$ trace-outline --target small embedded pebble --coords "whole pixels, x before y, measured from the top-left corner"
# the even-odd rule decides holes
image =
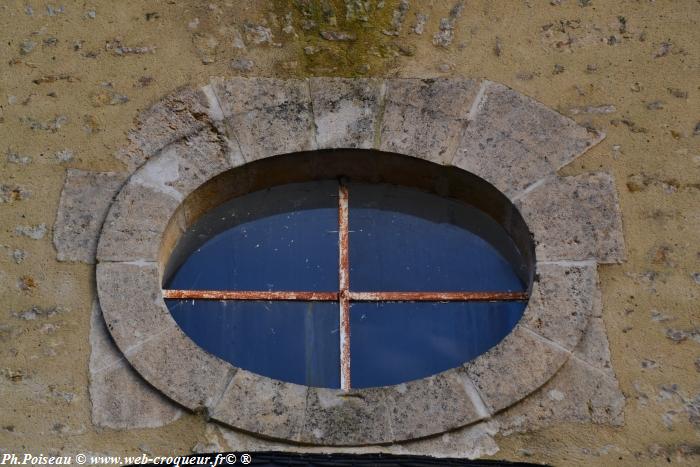
[[[428,17],[426,14],[420,13],[416,13],[416,21],[412,28],[412,31],[414,34],[421,35],[423,34]]]
[[[651,369],[658,368],[659,365],[656,361],[648,359],[643,359],[641,362],[641,367],[644,369]]]
[[[689,337],[687,333],[682,330],[668,329],[666,331],[666,337],[676,343],[680,343],[684,341]]]
[[[673,96],[677,98],[686,99],[688,96],[688,92],[677,88],[667,88],[668,92]]]
[[[19,164],[24,165],[29,164],[32,160],[31,156],[25,156],[8,150],[7,155],[7,161],[11,163]]]
[[[151,76],[141,76],[137,81],[136,86],[141,88],[146,87],[151,85],[156,80]]]
[[[21,226],[17,226],[15,229],[15,233],[35,240],[38,240],[43,238],[47,232],[47,227],[44,223],[37,225],[33,226],[29,225]]]
[[[247,72],[252,70],[254,66],[254,62],[252,60],[243,58],[239,58],[231,61],[230,64],[230,68],[234,70]]]
[[[132,55],[147,54],[151,54],[155,53],[155,47],[151,46],[138,46],[134,47],[128,46],[123,45],[119,38],[114,38],[116,39],[106,41],[105,46],[105,50],[110,51],[115,55],[121,56]]]
[[[294,33],[294,29],[292,19],[292,15],[293,14],[289,13],[285,16],[285,25],[282,30],[286,34],[292,34]]]
[[[35,41],[28,40],[27,41],[23,41],[20,45],[20,54],[22,55],[26,55],[32,52],[36,45]]]
[[[453,30],[453,26],[447,18],[442,18],[440,21],[439,31],[434,34],[433,39],[433,45],[441,47],[448,47],[452,42],[454,34]]]
[[[26,259],[27,255],[25,251],[20,249],[16,249],[12,251],[11,255],[13,259],[16,264],[20,264]]]
[[[244,23],[244,30],[247,42],[252,43],[257,45],[262,44],[267,44],[274,45],[273,40],[272,32],[270,28],[260,25],[249,23]]]
[[[56,15],[64,13],[65,9],[64,6],[56,7],[52,5],[47,5],[47,15],[50,16],[56,16]]]
[[[518,79],[522,81],[529,81],[533,79],[534,79],[535,75],[533,73],[529,72],[519,72],[514,76]]]
[[[594,106],[576,107],[572,107],[568,112],[573,115],[584,114],[606,114],[615,113],[617,110],[615,106],[610,104],[606,104],[602,105]]]
[[[16,201],[20,201],[28,199],[30,196],[30,192],[17,185],[12,186],[3,184],[4,185],[0,185],[0,204],[5,203],[10,203]]]
[[[37,131],[37,130],[48,131],[55,133],[64,125],[69,121],[68,117],[64,115],[57,115],[54,119],[46,122],[43,122],[31,117],[21,117],[20,121],[25,124],[31,129]]]
[[[653,54],[653,58],[659,58],[664,57],[669,54],[670,51],[673,45],[669,42],[663,42],[659,47],[655,53]]]
[[[495,55],[498,57],[500,57],[502,53],[502,44],[500,38],[497,37],[495,43],[493,50]]]
[[[28,275],[24,275],[19,278],[17,286],[18,285],[19,290],[28,291],[35,289],[37,287],[37,283],[35,279]]]
[[[56,160],[60,163],[67,162],[71,161],[73,159],[74,155],[73,151],[72,151],[68,149],[63,149],[63,150],[56,152],[55,156]]]
[[[357,40],[357,36],[354,33],[342,31],[329,31],[325,30],[320,32],[321,37],[326,40],[331,41],[344,41],[349,42]]]
[[[315,21],[307,19],[302,20],[302,29],[306,31],[308,31],[316,28],[317,27],[317,23]]]

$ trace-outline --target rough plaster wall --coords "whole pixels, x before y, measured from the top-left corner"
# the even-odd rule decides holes
[[[568,175],[596,170],[610,171],[618,184],[629,260],[626,264],[598,268],[603,292],[603,319],[608,335],[613,366],[627,399],[623,428],[564,423],[532,432],[496,437],[497,458],[548,462],[554,464],[653,464],[669,460],[693,464],[700,455],[700,308],[697,304],[700,293],[700,162],[699,1],[512,0],[507,2],[465,1],[412,1],[406,13],[393,0],[377,11],[346,10],[342,1],[296,3],[224,1],[192,2],[62,2],[10,1],[0,4],[0,302],[0,448],[10,451],[53,452],[173,453],[209,445],[217,429],[191,413],[162,428],[121,431],[93,427],[88,382],[90,316],[94,293],[93,267],[82,263],[57,262],[51,233],[67,168],[97,171],[121,171],[126,169],[113,154],[122,145],[137,113],[181,85],[205,83],[209,77],[242,74],[266,76],[479,76],[506,84],[581,122],[606,132],[608,138],[563,172]],[[330,35],[328,41],[309,25],[313,20],[329,31],[344,31],[346,35]],[[483,454],[496,452],[489,440]],[[314,8],[323,2],[333,8]]]

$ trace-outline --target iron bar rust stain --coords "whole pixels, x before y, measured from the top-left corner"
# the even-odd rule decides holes
[[[341,389],[347,391],[351,388],[350,355],[350,333],[349,270],[349,196],[347,187],[341,183],[339,186],[339,205],[338,210],[339,232],[339,296],[340,318],[340,352],[341,374]]]
[[[528,294],[523,292],[350,292],[350,300],[357,301],[522,301],[528,299]]]
[[[348,291],[344,293],[330,292],[284,291],[239,291],[177,290],[163,289],[163,297],[167,299],[237,300],[322,301],[336,301],[340,300],[351,301],[523,301],[528,299],[528,294],[524,292],[352,292]]]
[[[163,297],[167,299],[193,299],[216,300],[281,300],[318,301],[337,301],[339,294],[336,292],[317,292],[295,291],[226,291],[192,290],[163,290]]]

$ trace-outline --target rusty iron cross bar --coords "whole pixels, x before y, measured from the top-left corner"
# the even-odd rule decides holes
[[[338,206],[339,242],[339,292],[289,291],[227,291],[205,290],[178,290],[166,289],[162,290],[164,299],[232,300],[271,301],[338,301],[340,309],[340,339],[341,389],[346,391],[351,388],[350,358],[350,302],[355,301],[363,302],[382,301],[392,302],[411,301],[435,301],[439,302],[462,301],[523,301],[528,299],[528,294],[524,292],[477,292],[473,291],[459,292],[394,292],[390,291],[374,292],[350,292],[349,235],[349,195],[347,186],[341,183],[339,187]]]
[[[166,299],[228,300],[273,301],[338,301],[341,295],[337,292],[283,291],[229,291],[207,290],[183,290],[165,289],[162,296]],[[528,294],[524,292],[381,292],[348,292],[349,301],[371,302],[376,301],[398,302],[405,301],[434,301],[438,302],[461,301],[522,301],[528,299]]]
[[[339,234],[339,277],[340,341],[341,385],[341,389],[346,390],[350,389],[351,385],[350,366],[350,303],[349,290],[350,286],[349,249],[349,196],[347,187],[341,183],[339,186],[339,203],[338,212]]]

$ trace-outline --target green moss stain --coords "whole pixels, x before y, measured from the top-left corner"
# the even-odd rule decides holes
[[[286,69],[282,63],[279,71],[299,76],[345,76],[350,77],[386,75],[395,64],[396,58],[402,55],[411,55],[411,48],[401,43],[398,36],[387,35],[384,31],[391,30],[393,13],[399,4],[399,0],[382,1],[362,0],[295,0],[291,1],[273,0],[274,15],[280,19],[280,28],[285,27],[285,22],[293,27],[293,33],[282,33],[276,37],[283,38],[283,45],[293,45],[296,66]],[[323,33],[346,39],[347,40],[329,40],[323,37]],[[404,25],[404,31],[408,28]]]

